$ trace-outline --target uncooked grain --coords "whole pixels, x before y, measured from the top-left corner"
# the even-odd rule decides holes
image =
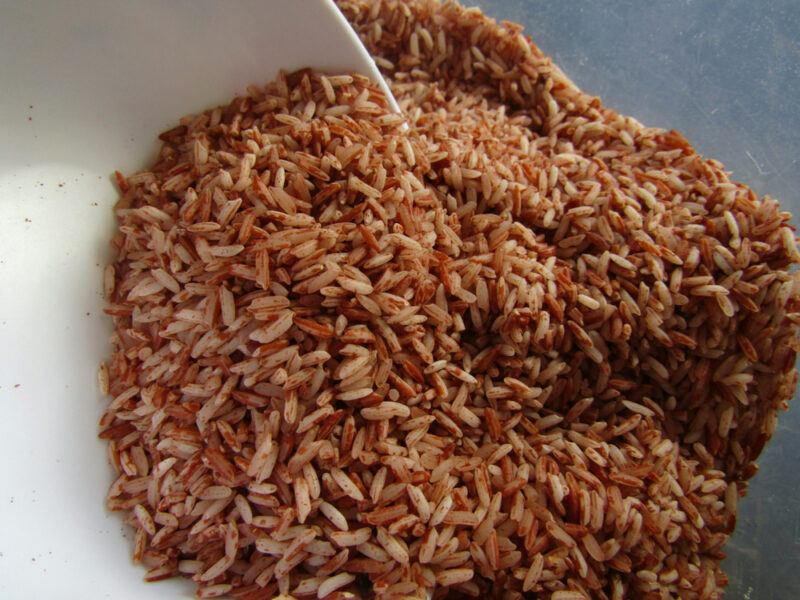
[[[225,106],[185,118],[162,136],[162,153],[148,172],[119,176],[117,260],[103,272],[108,314],[114,318],[113,356],[98,372],[101,389],[112,398],[99,426],[117,475],[107,501],[135,528],[134,559],[146,566],[148,582],[181,575],[195,579],[198,597],[272,598],[307,597],[548,597],[554,600],[642,597],[720,598],[727,580],[719,565],[756,460],[794,391],[800,287],[791,267],[800,259],[789,215],[773,200],[731,181],[719,163],[701,158],[677,132],[644,127],[578,90],[512,23],[496,24],[474,9],[428,0],[340,0],[341,7],[383,69],[404,114],[392,114],[378,88],[359,75],[285,74]]]

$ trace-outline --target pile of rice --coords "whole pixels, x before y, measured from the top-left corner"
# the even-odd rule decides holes
[[[116,262],[106,270],[107,313],[114,317],[113,356],[100,370],[101,385],[113,398],[100,423],[117,476],[107,503],[136,528],[134,555],[151,581],[183,574],[197,582],[199,596],[328,598],[529,597],[574,600],[589,598],[720,598],[726,579],[719,564],[756,459],[794,390],[800,288],[789,268],[800,259],[788,218],[776,202],[730,180],[719,163],[701,158],[679,133],[644,127],[580,91],[518,29],[452,3],[345,0],[340,4],[389,79],[405,114],[392,114],[377,87],[358,75],[286,74],[224,107],[186,118],[162,136],[163,148],[151,170],[118,179],[122,195],[117,207]]]

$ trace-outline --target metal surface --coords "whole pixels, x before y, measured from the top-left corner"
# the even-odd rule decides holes
[[[752,1],[674,0],[648,3],[637,0],[479,0],[475,3],[492,17],[523,23],[526,32],[584,91],[601,97],[605,104],[648,125],[679,129],[703,155],[722,161],[737,180],[746,182],[759,193],[779,197],[784,207],[800,217],[800,2],[793,0]],[[797,400],[789,412],[780,415],[778,431],[758,461],[762,471],[751,481],[749,495],[740,502],[737,530],[726,548],[728,557],[723,566],[731,580],[725,598],[752,600],[777,600],[800,598],[800,475],[795,459],[800,451],[800,407]]]

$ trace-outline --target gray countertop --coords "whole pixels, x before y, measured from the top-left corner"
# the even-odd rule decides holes
[[[586,92],[600,96],[606,105],[650,125],[680,130],[703,155],[722,161],[736,179],[747,183],[759,193],[778,197],[785,208],[800,217],[800,4],[797,0],[667,0],[656,2],[634,0],[479,0],[475,3],[489,16],[521,23],[539,46]],[[800,408],[796,399],[790,411],[781,415],[778,430],[759,460],[761,472],[752,480],[748,496],[740,502],[737,530],[728,545],[724,568],[731,579],[726,598],[750,600],[800,599],[800,471],[795,460],[800,453]]]

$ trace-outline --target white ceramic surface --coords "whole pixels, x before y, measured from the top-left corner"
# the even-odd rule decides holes
[[[168,2],[115,0],[4,1],[0,5],[0,409],[0,598],[129,599],[189,597],[194,586],[184,581],[143,584],[143,569],[130,563],[131,542],[119,516],[106,513],[103,499],[113,476],[95,425],[105,403],[97,390],[95,369],[108,350],[109,321],[102,315],[101,278],[114,225],[112,207],[117,195],[110,178],[115,168],[128,173],[145,166],[157,150],[156,136],[183,115],[224,103],[252,83],[266,83],[281,68],[313,67],[333,71],[358,70],[384,85],[373,63],[331,0],[172,0]]]

